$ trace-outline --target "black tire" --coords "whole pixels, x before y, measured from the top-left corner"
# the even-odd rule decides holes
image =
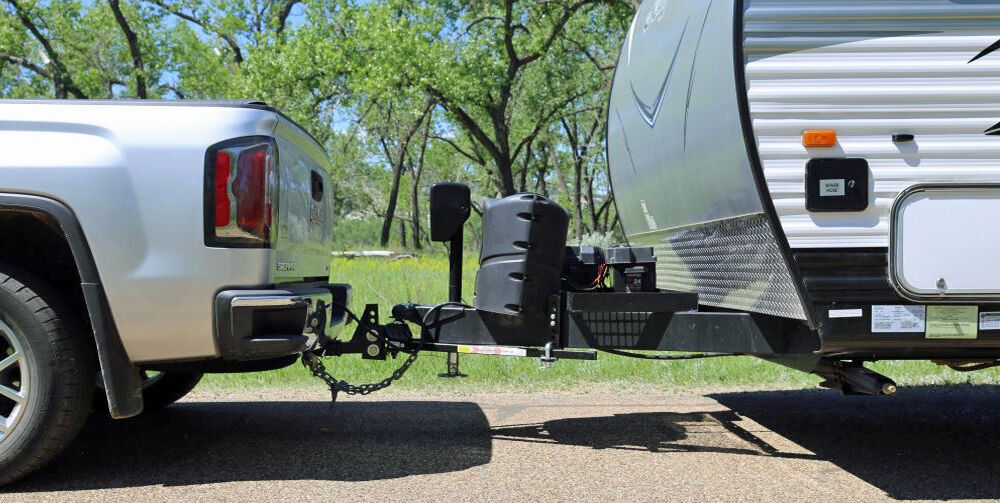
[[[57,293],[34,275],[0,264],[0,362],[16,351],[22,356],[16,362],[0,371],[0,384],[23,397],[21,404],[6,394],[0,400],[0,413],[12,421],[12,429],[0,438],[0,485],[7,484],[40,468],[70,445],[84,424],[91,409],[94,390],[95,359],[92,348],[72,314],[64,308]]]
[[[183,371],[168,371],[155,375],[144,371],[143,399],[144,403],[143,412],[150,412],[162,409],[181,399],[196,387],[202,377],[203,373]],[[148,384],[144,381],[148,380]]]

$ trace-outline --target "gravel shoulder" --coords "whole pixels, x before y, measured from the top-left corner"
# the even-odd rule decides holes
[[[1000,499],[996,433],[1000,424],[995,386],[906,387],[893,397],[842,397],[830,391],[811,390],[650,394],[503,394],[437,395],[396,393],[368,398],[345,397],[332,409],[323,390],[292,390],[277,401],[268,391],[199,392],[161,413],[121,422],[94,418],[78,442],[52,467],[0,492],[2,501],[496,501],[500,500],[589,501],[860,501],[946,499]]]

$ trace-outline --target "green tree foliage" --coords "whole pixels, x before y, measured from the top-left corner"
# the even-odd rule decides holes
[[[634,2],[623,0],[0,0],[0,95],[15,98],[258,99],[276,106],[316,136],[329,152],[334,166],[332,191],[341,223],[360,244],[426,247],[426,195],[430,184],[450,179],[471,185],[478,200],[528,190],[555,197],[571,211],[575,237],[613,232],[617,224],[604,158],[605,110],[610,81],[621,40],[634,11]]]

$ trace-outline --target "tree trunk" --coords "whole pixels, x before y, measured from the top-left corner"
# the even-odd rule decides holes
[[[597,211],[598,211],[594,195],[594,178],[592,173],[587,175],[586,179],[588,208],[591,224],[591,228],[593,232],[598,232],[599,223]]]
[[[385,212],[380,238],[380,246],[387,246],[389,242],[391,230],[392,222],[395,217],[395,213],[396,209],[402,172],[402,166],[393,166],[393,177],[386,211]]]
[[[611,221],[607,226],[608,229],[612,229],[620,224],[619,216],[617,212],[616,212],[613,219]]]
[[[533,157],[532,145],[528,144],[525,154],[522,169],[520,173],[520,183],[519,192],[527,192],[527,185],[528,173],[530,168],[530,164]]]
[[[433,120],[433,108],[427,112],[426,124],[425,124],[420,145],[420,149],[416,164],[410,162],[411,184],[411,204],[412,232],[414,245],[417,250],[422,249],[420,218],[420,205],[419,194],[420,180],[424,166],[426,149],[431,135],[431,127]]]
[[[412,234],[414,247],[418,250],[422,249],[420,222],[419,180],[422,169],[413,172],[413,177],[411,185],[410,196],[412,220]]]
[[[119,0],[108,0],[109,5],[126,39],[133,62],[133,69],[136,87],[137,98],[148,99],[146,84],[144,65],[141,51],[136,33],[131,28],[120,7]]]
[[[613,227],[609,225],[609,217],[613,209],[617,209],[614,206],[614,196],[609,192],[608,198],[606,201],[606,207],[603,216],[603,232],[608,233],[613,231]]]
[[[498,188],[504,197],[515,194],[517,192],[513,175],[513,168],[511,160],[505,156],[506,157],[495,158],[495,165],[497,166],[498,174],[500,184]]]
[[[548,169],[548,159],[546,153],[543,148],[540,153],[540,158],[536,169],[535,192],[544,195],[548,198],[548,192],[546,180]]]
[[[584,233],[582,185],[582,164],[578,159],[574,164],[574,174],[573,201],[575,212],[575,224],[576,230],[575,238],[580,239]]]
[[[549,154],[552,161],[552,165],[557,177],[559,185],[558,189],[562,191],[568,199],[572,197],[570,187],[562,167],[557,156],[556,150],[554,147],[550,147],[550,152]]]
[[[421,114],[400,139],[395,157],[391,154],[391,150],[385,138],[380,139],[381,146],[387,160],[392,164],[393,176],[389,199],[380,237],[381,246],[387,246],[391,230],[392,221],[394,217],[397,203],[402,172],[405,167],[410,142],[421,126],[434,106],[434,101],[430,98],[426,103]],[[424,142],[427,139],[425,134]]]

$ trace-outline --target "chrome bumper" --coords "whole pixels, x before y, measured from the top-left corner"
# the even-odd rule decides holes
[[[271,290],[226,290],[217,294],[215,305],[215,336],[221,359],[231,361],[244,361],[274,358],[302,352],[312,344],[317,336],[317,330],[309,326],[308,321],[314,318],[325,321],[326,328],[343,322],[350,289],[349,285],[312,283]]]

